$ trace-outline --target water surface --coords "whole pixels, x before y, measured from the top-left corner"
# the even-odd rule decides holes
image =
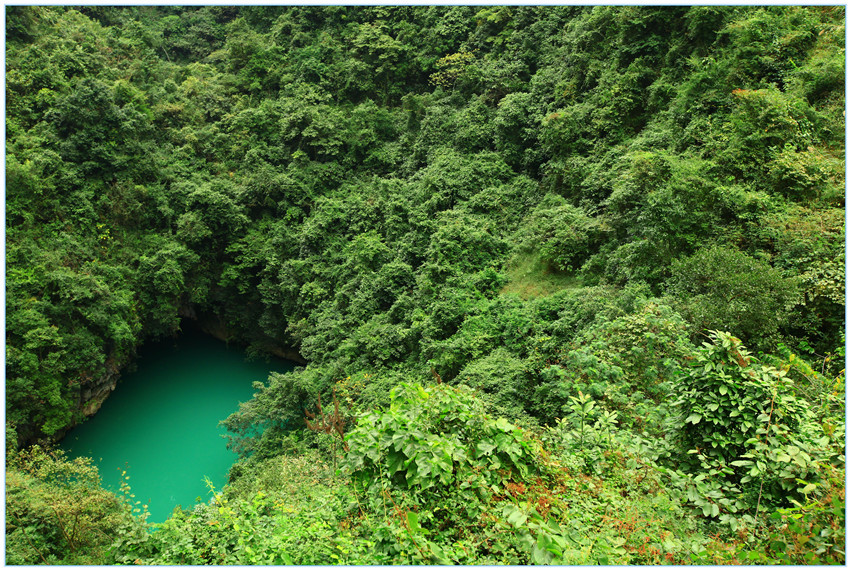
[[[150,512],[149,522],[163,522],[178,504],[189,509],[199,497],[204,502],[211,497],[203,478],[208,477],[219,490],[225,483],[228,470],[237,456],[226,448],[225,429],[217,424],[253,396],[253,381],[265,381],[270,371],[284,372],[293,369],[294,363],[280,359],[247,361],[243,350],[196,331],[187,331],[179,337],[146,344],[140,349],[136,372],[124,374],[117,387],[94,417],[70,431],[60,444],[72,456],[91,456],[99,469],[105,487],[118,491],[122,470],[126,470],[135,499],[147,504]]]

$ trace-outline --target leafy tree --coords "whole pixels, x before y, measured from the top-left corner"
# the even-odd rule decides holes
[[[733,330],[757,346],[766,346],[776,339],[780,329],[787,321],[790,309],[799,301],[799,286],[796,280],[784,277],[778,270],[737,250],[714,246],[701,250],[689,258],[674,263],[668,291],[677,298],[676,305],[697,331],[722,327]]]

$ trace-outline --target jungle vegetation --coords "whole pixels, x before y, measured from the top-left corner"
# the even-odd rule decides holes
[[[845,563],[845,211],[845,10],[842,6],[543,7],[521,6],[190,6],[6,6],[6,563],[279,564],[683,564]],[[202,313],[221,319],[232,337],[260,355],[271,346],[294,347],[309,364],[290,373],[258,379],[255,396],[225,421],[239,456],[227,486],[151,530],[128,484],[118,494],[102,489],[97,471],[86,459],[69,460],[49,444],[83,416],[80,403],[92,381],[130,366],[141,343],[180,331],[181,318]]]

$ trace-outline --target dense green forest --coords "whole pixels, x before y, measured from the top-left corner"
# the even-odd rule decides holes
[[[6,562],[12,564],[451,564],[824,564],[845,562],[845,211],[845,9],[840,6],[568,7],[564,6],[6,7]],[[257,381],[255,397],[224,421],[239,457],[224,488],[152,529],[128,484],[117,494],[103,489],[91,461],[66,458],[50,444],[94,411],[146,340],[179,333],[182,318],[215,323],[223,335],[257,353],[296,349],[307,365]]]

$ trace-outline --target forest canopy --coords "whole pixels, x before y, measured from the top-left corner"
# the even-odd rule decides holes
[[[840,6],[91,6],[6,6],[6,329],[7,563],[348,564],[431,563],[491,564],[844,563],[845,273],[845,9]],[[240,458],[213,502],[177,512],[153,534],[126,497],[99,490],[83,505],[71,499],[83,489],[99,489],[97,472],[83,460],[70,461],[48,446],[98,406],[102,387],[129,367],[143,342],[180,333],[182,318],[212,322],[255,354],[296,350],[305,366],[261,380],[254,397],[224,422]],[[63,520],[88,521],[70,533]]]

